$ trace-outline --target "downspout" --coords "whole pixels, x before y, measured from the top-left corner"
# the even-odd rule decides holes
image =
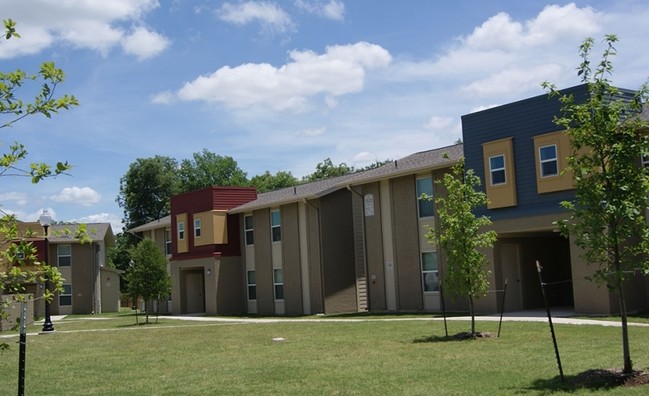
[[[321,223],[320,209],[308,202],[307,198],[303,198],[303,203],[308,206],[309,206],[315,210],[317,214],[317,226],[319,234],[318,242],[319,248],[319,266],[321,279],[320,284],[320,289],[322,310],[324,314],[325,308],[324,279],[323,256],[322,236]]]

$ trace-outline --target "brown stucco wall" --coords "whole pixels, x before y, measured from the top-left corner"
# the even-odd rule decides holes
[[[307,220],[307,239],[308,251],[309,273],[309,284],[311,308],[312,313],[324,313],[324,305],[322,283],[322,270],[320,234],[320,202],[317,200],[311,200],[306,204]]]
[[[242,285],[241,272],[242,262],[240,257],[235,256],[233,257],[223,257],[219,260],[215,260],[215,269],[214,273],[218,274],[217,285],[217,290],[216,302],[218,314],[240,314],[244,312],[244,303],[246,300],[241,300],[242,290]]]
[[[282,248],[284,284],[284,306],[286,315],[299,315],[303,313],[301,279],[299,234],[298,211],[298,205],[295,203],[281,206],[282,224]]]
[[[423,296],[421,283],[420,254],[416,199],[415,176],[410,175],[391,180],[391,192],[392,196],[395,258],[395,264],[397,279],[398,310],[423,310]]]

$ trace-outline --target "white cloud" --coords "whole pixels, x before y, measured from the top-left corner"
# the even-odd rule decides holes
[[[100,194],[91,188],[89,187],[78,187],[66,187],[57,195],[50,196],[49,198],[57,202],[63,203],[76,204],[87,206],[91,206],[99,202],[101,198]]]
[[[17,22],[17,30],[22,38],[5,42],[0,48],[0,58],[10,58],[37,53],[58,43],[96,51],[105,56],[113,48],[121,44],[123,40],[129,38],[125,33],[124,24],[137,23],[146,14],[159,6],[158,0],[122,0],[100,1],[65,0],[58,1],[46,0],[16,1],[10,0],[0,0],[0,7],[5,15],[9,16]],[[146,56],[147,52],[130,53],[139,57]]]
[[[523,67],[515,66],[509,67],[497,73],[492,74],[483,79],[474,81],[467,85],[461,87],[461,91],[469,95],[480,96],[499,95],[525,92],[539,87],[541,80],[539,80],[540,76],[545,76],[545,80],[554,81],[560,77],[562,70],[561,66],[557,64],[546,64],[536,66],[530,65]]]
[[[18,205],[22,206],[26,205],[28,200],[27,195],[26,193],[16,192],[7,192],[5,193],[0,193],[0,202],[13,202]]]
[[[175,96],[173,92],[169,91],[165,91],[156,94],[151,97],[151,102],[157,104],[170,104],[174,102],[175,100]]]
[[[452,117],[445,117],[433,116],[422,126],[426,129],[445,129],[452,125],[454,121]]]
[[[244,25],[254,22],[259,22],[265,31],[280,33],[294,31],[294,23],[288,14],[280,7],[274,3],[263,1],[258,2],[250,1],[246,1],[238,4],[228,3],[224,3],[216,12],[218,18],[223,21],[237,25]]]
[[[275,67],[269,64],[245,64],[235,67],[223,67],[209,75],[201,76],[194,80],[185,84],[176,94],[180,100],[200,100],[219,103],[236,108],[242,108],[258,105],[267,106],[277,111],[288,110],[304,110],[310,98],[317,95],[338,96],[363,91],[366,71],[387,66],[391,61],[391,55],[380,46],[364,42],[360,42],[352,45],[335,46],[327,47],[325,54],[317,54],[311,51],[292,51],[288,54],[292,61],[280,67]],[[327,103],[332,103],[331,98],[327,98]]]
[[[327,128],[325,127],[320,127],[322,128],[312,129],[305,129],[299,134],[302,136],[310,137],[321,136],[325,134]]]
[[[165,50],[170,45],[170,41],[166,37],[142,27],[139,27],[122,41],[122,47],[126,53],[136,56],[140,60],[148,59],[157,55]]]
[[[342,21],[344,18],[345,10],[345,6],[343,2],[338,0],[331,0],[327,1],[319,0],[296,0],[294,5],[305,12],[324,17],[331,20]]]

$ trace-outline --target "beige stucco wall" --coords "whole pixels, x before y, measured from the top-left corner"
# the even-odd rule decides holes
[[[383,235],[381,225],[381,201],[383,198],[380,193],[379,183],[371,183],[362,186],[364,195],[371,194],[373,198],[373,205],[374,209],[370,215],[364,217],[366,248],[366,254],[368,278],[369,310],[374,311],[381,311],[387,309],[386,303],[385,286],[384,259],[382,241]]]
[[[255,264],[255,268],[257,287],[257,313],[263,315],[271,315],[275,314],[273,283],[272,250],[272,246],[270,228],[270,209],[261,209],[253,212],[253,217],[255,237],[254,246]]]

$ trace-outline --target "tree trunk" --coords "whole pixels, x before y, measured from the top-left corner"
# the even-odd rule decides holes
[[[623,355],[624,365],[623,372],[626,374],[631,374],[633,370],[631,357],[630,356],[630,350],[629,343],[627,314],[626,303],[626,298],[624,292],[623,282],[618,279],[618,289],[619,293],[618,298],[620,313],[621,317],[622,333]]]
[[[473,298],[470,294],[469,296],[469,307],[471,319],[471,334],[472,336],[475,335],[475,318],[473,300]]]

